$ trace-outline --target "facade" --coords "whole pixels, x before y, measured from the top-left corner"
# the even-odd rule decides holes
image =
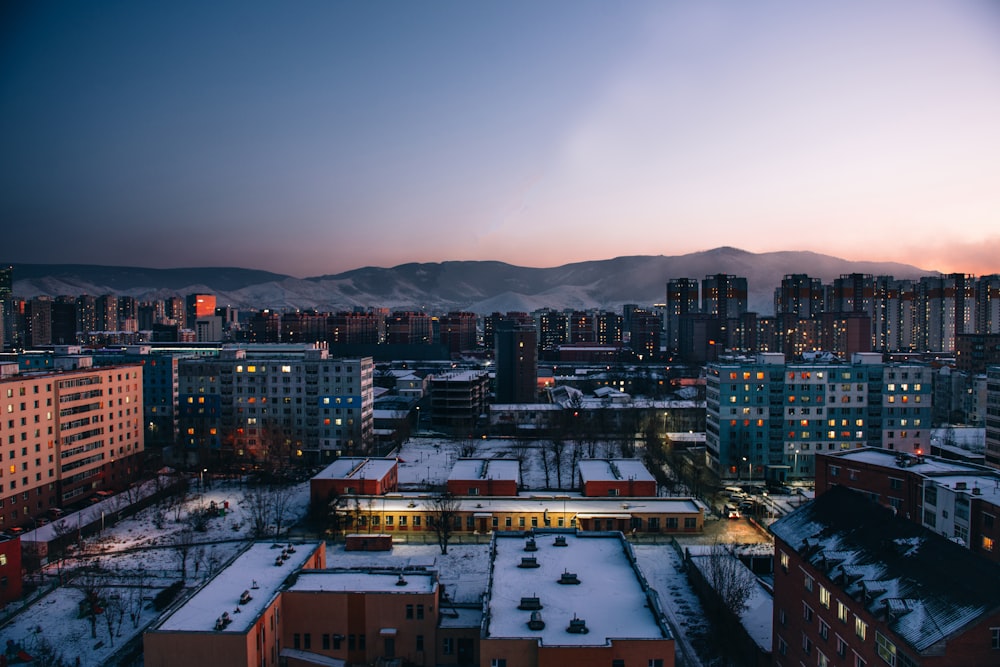
[[[366,453],[374,443],[373,404],[373,363],[370,357],[351,359],[330,358],[327,348],[320,346],[278,346],[223,347],[217,359],[182,359],[178,365],[178,421],[185,458],[200,465],[223,465],[238,461],[287,463],[297,459],[320,463],[332,461],[336,456]]]
[[[533,325],[520,325],[510,322],[502,322],[494,332],[495,346],[495,401],[502,403],[533,403],[537,401],[538,389],[538,356],[537,333]]]
[[[678,350],[680,345],[680,317],[698,312],[699,304],[699,285],[697,280],[692,278],[676,278],[668,281],[666,288],[666,309],[665,322],[666,344],[668,352]]]
[[[651,497],[657,495],[657,482],[639,459],[582,459],[577,464],[581,492],[586,497]]]
[[[1000,561],[1000,472],[978,465],[923,455],[913,456],[872,448],[865,448],[838,453],[817,456],[816,493],[820,494],[836,486],[844,486],[862,493],[878,503],[890,508],[899,515],[966,547],[989,560]]]
[[[455,496],[517,496],[520,484],[520,463],[514,459],[487,459],[463,458],[455,462],[446,483],[448,492]]]
[[[856,355],[850,364],[829,361],[785,364],[783,354],[761,354],[753,362],[740,360],[710,364],[707,371],[706,448],[709,467],[725,480],[748,481],[810,479],[814,474],[813,458],[816,453],[872,446],[908,453],[929,451],[933,386],[928,366],[883,364],[880,355]]]
[[[986,439],[985,450],[985,460],[987,465],[996,468],[1000,468],[1000,366],[992,366],[987,369],[985,424]]]
[[[526,541],[523,535],[494,535],[480,649],[480,665],[530,667],[550,665],[577,665],[581,667],[620,665],[647,665],[651,667],[673,667],[675,655],[674,638],[667,625],[657,593],[650,588],[638,568],[630,547],[619,535],[542,534]]]
[[[141,366],[132,363],[94,369],[88,356],[60,360],[59,365],[65,369],[20,374],[15,364],[4,365],[0,382],[0,411],[2,415],[0,449],[0,529],[18,526],[27,527],[50,510],[84,500],[98,491],[125,487],[134,480],[141,468],[144,443],[142,424],[143,400]]]
[[[143,635],[144,663],[152,667],[185,667],[208,664],[218,667],[277,667],[283,651],[294,644],[293,625],[289,623],[283,593],[290,575],[325,567],[325,544],[303,545],[276,551],[270,542],[254,544],[179,607]]]
[[[321,503],[332,497],[357,494],[364,495],[380,495],[396,491],[398,487],[398,467],[396,459],[378,459],[354,457],[344,457],[336,460],[310,479],[310,498],[312,504]]]
[[[454,432],[471,432],[479,422],[480,415],[485,414],[488,392],[488,375],[484,371],[456,371],[432,376],[430,380],[430,394],[431,422],[432,426]]]
[[[910,667],[970,667],[996,665],[1000,656],[1000,565],[980,557],[950,541],[900,517],[857,492],[838,486],[772,524],[770,530],[775,535],[773,646],[774,665],[904,665]]]
[[[20,599],[23,592],[22,561],[22,551],[20,538],[16,536],[12,537],[0,533],[0,610],[9,603]]]
[[[464,496],[456,498],[454,534],[485,534],[551,528],[577,528],[584,531],[616,531],[646,535],[683,534],[701,534],[704,526],[704,516],[700,505],[691,498],[671,498],[643,497],[641,503],[619,498],[590,498],[566,493],[523,493],[514,497],[482,496]],[[343,529],[346,533],[367,532],[404,536],[410,534],[422,535],[432,532],[429,520],[437,516],[434,506],[435,496],[408,493],[377,496],[353,496],[339,499],[337,506],[343,519]]]
[[[476,313],[452,311],[440,318],[440,329],[439,336],[441,344],[445,345],[453,356],[457,356],[464,352],[472,351],[477,348],[477,332],[476,328],[477,320]]]

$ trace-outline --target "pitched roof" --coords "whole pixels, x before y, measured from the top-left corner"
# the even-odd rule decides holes
[[[771,525],[771,531],[814,567],[824,573],[854,599],[863,600],[868,611],[885,622],[890,629],[917,651],[922,651],[957,633],[1000,608],[1000,565],[984,558],[917,524],[897,517],[892,511],[845,487],[837,486]]]

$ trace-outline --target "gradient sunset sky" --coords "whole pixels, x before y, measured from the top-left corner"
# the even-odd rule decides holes
[[[896,260],[943,272],[1000,273],[1000,3],[989,0],[924,1],[726,2],[542,0],[369,2],[9,1],[0,12],[0,260],[169,267],[238,266],[312,277],[375,264],[476,259],[542,267],[626,255],[675,255],[727,245],[753,251],[812,250],[851,259]]]

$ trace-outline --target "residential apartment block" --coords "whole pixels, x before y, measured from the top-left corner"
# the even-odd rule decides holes
[[[864,448],[842,452],[818,455],[816,459],[816,493],[820,494],[836,486],[843,486],[860,492],[875,501],[890,508],[900,516],[954,541],[989,559],[1000,563],[1000,472],[987,467],[924,455],[913,455],[876,448]]]
[[[743,359],[709,364],[707,374],[706,452],[709,466],[724,480],[751,481],[812,479],[815,453],[873,446],[904,452],[927,451],[930,440],[932,393],[930,368],[924,366],[885,364],[879,354],[857,354],[849,364],[830,359],[823,361],[785,363],[784,354],[762,354],[752,361]]]
[[[773,651],[775,666],[824,665],[927,667],[985,667],[1000,664],[1000,566],[902,517],[855,491],[839,485],[771,525],[775,537]]]
[[[252,462],[267,459],[286,462],[293,458],[325,463],[340,455],[364,454],[373,444],[373,363],[370,357],[351,359],[331,358],[326,348],[318,344],[240,347],[223,347],[217,358],[183,359],[178,364],[178,424],[186,459],[201,465],[227,464],[236,461]]]
[[[142,423],[143,413],[142,369],[137,363],[95,368],[89,355],[61,359],[57,369],[22,374],[15,363],[0,366],[0,529],[17,526],[28,527],[50,510],[81,501],[101,490],[124,488],[135,478],[141,467],[144,444]]]

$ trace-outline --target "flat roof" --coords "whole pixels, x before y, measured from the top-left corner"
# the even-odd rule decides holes
[[[959,474],[978,475],[993,478],[997,473],[985,467],[962,461],[955,461],[934,456],[923,455],[919,456],[876,447],[862,447],[858,449],[849,449],[839,452],[824,453],[821,455],[844,460],[899,469],[930,476],[945,474]],[[895,460],[901,456],[907,457],[907,463],[905,467],[899,465]]]
[[[566,513],[611,514],[661,513],[666,514],[701,514],[702,508],[693,498],[661,497],[621,498],[599,497],[582,497],[578,495],[551,495],[521,494],[517,496],[469,496],[456,498],[461,512],[473,512],[485,515],[496,512],[524,513],[549,511],[561,513],[565,507]],[[353,506],[356,499],[365,513],[433,512],[431,505],[435,497],[427,494],[394,494],[379,496],[352,496],[339,501]]]
[[[448,478],[449,481],[478,480],[482,479],[505,480],[519,482],[520,478],[520,463],[514,459],[497,459],[465,458],[457,460],[453,466]]]
[[[163,621],[154,631],[245,633],[274,598],[289,575],[299,570],[315,553],[320,545],[300,544],[286,550],[285,545],[259,542],[253,544]],[[230,622],[223,630],[216,630],[216,622],[224,612],[228,613]],[[251,599],[241,605],[240,598],[244,591],[249,591]],[[280,567],[274,563],[283,553],[288,555]]]
[[[577,463],[583,482],[602,481],[613,481],[630,480],[655,482],[655,479],[640,460],[636,459],[583,459]]]
[[[313,479],[381,479],[387,475],[397,463],[395,458],[388,459],[353,457],[341,457],[333,462],[314,476]]]
[[[436,591],[438,584],[435,576],[428,572],[398,572],[357,569],[338,569],[336,570],[302,570],[294,584],[288,587],[287,591],[304,592],[352,592],[408,594],[428,594]],[[399,585],[402,578],[406,585]]]
[[[524,552],[525,537],[498,534],[495,538],[490,581],[485,607],[488,615],[483,623],[486,637],[518,639],[534,638],[544,645],[605,646],[612,639],[662,639],[671,637],[663,623],[648,606],[647,588],[630,555],[628,545],[617,536],[598,534],[584,537],[561,533],[568,544],[564,547],[554,546],[555,533],[536,536],[537,552]],[[522,597],[538,597],[542,607],[539,611],[546,627],[533,631],[527,627],[532,611],[518,609]],[[587,634],[568,633],[567,628],[573,618],[585,620]],[[560,577],[567,571],[577,574],[580,584],[558,584]],[[539,567],[529,568],[518,567],[524,557],[534,557]]]

